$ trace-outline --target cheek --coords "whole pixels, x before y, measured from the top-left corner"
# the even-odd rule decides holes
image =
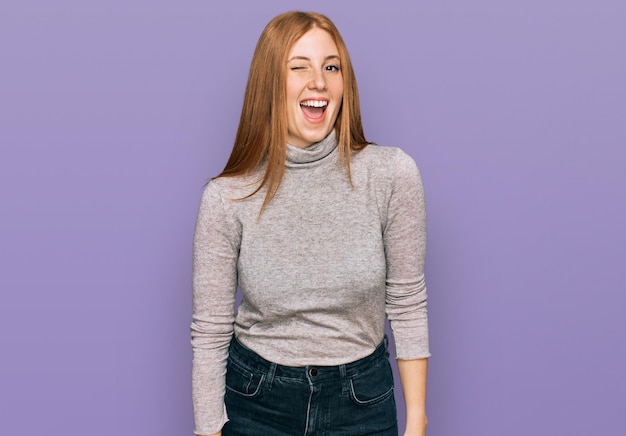
[[[341,104],[341,100],[343,95],[343,80],[340,76],[337,80],[332,83],[331,87],[331,91],[332,95],[335,100],[339,101],[339,104]]]
[[[288,87],[287,90],[287,96],[286,94],[288,106],[292,107],[291,106],[297,101],[297,93],[292,88]]]
[[[343,93],[343,87],[338,87],[333,94],[334,99],[339,103],[337,105],[338,109],[342,105]]]
[[[288,79],[286,87],[286,93],[287,103],[290,105],[297,101],[299,92],[298,91],[298,87],[296,81],[292,79]]]

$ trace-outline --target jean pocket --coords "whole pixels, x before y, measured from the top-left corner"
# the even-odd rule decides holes
[[[261,392],[262,385],[265,378],[265,374],[255,373],[241,366],[229,359],[227,368],[226,379],[226,387],[229,391],[248,398],[252,398],[258,396]]]
[[[381,402],[393,396],[394,387],[393,376],[391,369],[388,362],[382,362],[384,363],[363,374],[350,379],[350,397],[356,404],[364,406],[376,404]]]

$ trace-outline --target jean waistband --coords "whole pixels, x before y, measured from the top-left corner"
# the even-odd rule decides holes
[[[381,359],[388,360],[388,340],[386,335],[372,354],[353,362],[335,366],[324,366],[310,365],[298,367],[288,366],[277,364],[269,361],[260,356],[248,348],[233,336],[230,346],[229,353],[230,359],[237,364],[242,365],[250,369],[260,371],[266,374],[270,374],[272,378],[277,377],[301,380],[310,382],[313,381],[324,381],[334,379],[341,379],[347,377],[353,377],[370,368]]]

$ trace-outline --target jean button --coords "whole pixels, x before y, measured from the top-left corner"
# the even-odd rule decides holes
[[[312,377],[316,377],[318,374],[318,369],[316,368],[310,368],[309,371],[309,375]]]

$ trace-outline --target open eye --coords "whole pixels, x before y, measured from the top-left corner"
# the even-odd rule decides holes
[[[325,68],[326,71],[336,72],[340,71],[340,69],[339,65],[331,64],[332,65],[327,65]]]

